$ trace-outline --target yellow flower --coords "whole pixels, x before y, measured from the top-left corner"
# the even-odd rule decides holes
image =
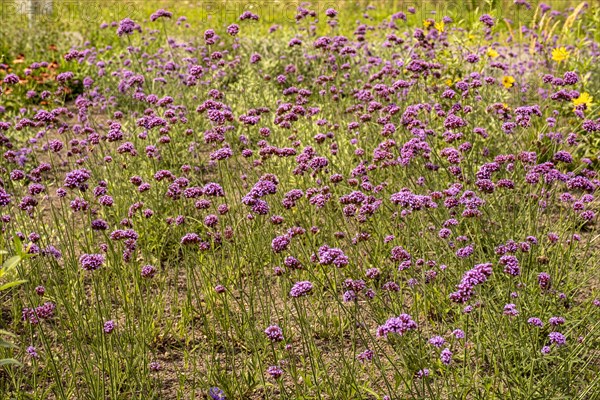
[[[573,103],[575,107],[579,106],[580,105],[585,105],[585,108],[588,109],[592,106],[593,96],[590,96],[589,93],[585,92],[580,94],[578,98],[572,100]]]
[[[434,27],[435,27],[440,33],[445,31],[444,30],[445,25],[444,21],[440,21],[439,23],[435,23]]]
[[[568,59],[570,55],[570,54],[569,50],[568,52],[565,47],[559,47],[561,48],[556,48],[552,50],[552,59],[555,61],[560,62]]]
[[[454,84],[453,83],[452,79],[448,78],[445,83],[446,83],[447,86],[450,87]]]
[[[499,53],[497,51],[490,47],[487,51],[487,56],[491,58],[495,58],[499,56]]]
[[[503,86],[506,88],[511,88],[513,85],[515,81],[514,77],[510,76],[503,76],[502,81]]]
[[[430,19],[426,19],[423,21],[423,25],[425,28],[429,28],[430,26],[434,24],[434,21]]]

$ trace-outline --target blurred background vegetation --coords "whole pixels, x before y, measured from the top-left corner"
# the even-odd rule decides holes
[[[90,43],[122,49],[129,45],[128,41],[116,35],[116,23],[125,18],[130,18],[139,23],[147,21],[153,12],[161,8],[171,11],[174,19],[180,19],[178,23],[159,26],[169,37],[179,42],[202,35],[208,27],[222,32],[228,24],[237,22],[240,14],[247,10],[259,15],[260,21],[244,26],[246,40],[259,41],[261,46],[269,46],[269,41],[282,37],[289,38],[295,35],[308,36],[314,34],[305,23],[294,23],[298,6],[307,6],[316,12],[318,20],[314,27],[317,36],[334,34],[351,37],[358,24],[376,25],[389,22],[392,14],[402,12],[408,15],[407,21],[398,21],[399,33],[408,27],[421,26],[426,18],[439,19],[446,15],[453,19],[452,28],[470,32],[480,28],[479,16],[487,12],[499,21],[495,29],[499,45],[509,40],[522,41],[528,46],[532,38],[522,34],[522,27],[530,27],[534,21],[538,28],[551,20],[539,12],[539,4],[544,3],[563,13],[553,17],[552,24],[557,24],[556,32],[560,32],[568,16],[583,1],[579,0],[528,0],[526,5],[515,6],[515,0],[316,0],[312,1],[280,0],[36,0],[40,4],[34,16],[28,9],[29,0],[0,0],[0,80],[5,74],[13,72],[22,77],[25,69],[33,62],[45,61],[52,64],[46,75],[31,77],[22,90],[51,90],[57,74],[71,69],[77,75],[85,72],[86,64],[74,65],[63,60],[62,55],[72,48],[84,49]],[[563,38],[579,48],[590,46],[590,39],[600,43],[600,8],[590,1],[585,8],[585,14],[575,22],[568,38]],[[326,24],[325,10],[329,8],[336,8],[342,17],[334,31]],[[0,106],[15,110],[30,103],[23,92],[18,104],[12,104],[10,98],[0,98]],[[600,91],[600,83],[597,79],[590,82],[589,91],[594,94]],[[584,65],[593,77],[600,71],[600,66]],[[73,88],[72,99],[77,95],[77,88]],[[413,7],[417,10],[414,15],[408,11]],[[274,25],[279,29],[272,33]]]
[[[127,17],[140,21],[146,20],[156,9],[163,8],[173,12],[176,17],[184,16],[193,29],[187,32],[200,34],[206,28],[220,28],[234,22],[243,11],[248,10],[258,14],[261,18],[258,24],[252,24],[255,35],[268,35],[270,26],[281,25],[283,29],[294,29],[293,21],[298,6],[309,3],[320,19],[319,27],[326,28],[324,12],[327,8],[335,8],[345,17],[340,20],[338,33],[349,36],[367,11],[370,22],[378,23],[388,18],[392,13],[402,11],[406,13],[410,7],[415,7],[417,14],[407,20],[407,24],[421,24],[424,19],[447,15],[455,19],[455,26],[468,29],[477,21],[482,12],[486,12],[502,19],[507,19],[513,29],[520,29],[521,24],[527,26],[536,15],[538,1],[530,1],[531,7],[514,7],[513,0],[341,0],[296,1],[278,0],[203,0],[199,1],[157,0],[39,0],[41,12],[31,17],[26,13],[19,13],[19,9],[26,8],[23,1],[0,0],[0,62],[24,53],[42,54],[56,46],[81,45],[85,39],[92,41],[103,32],[100,28],[101,24],[120,20]],[[581,3],[573,0],[547,0],[544,2],[556,9],[568,9]],[[600,7],[592,7],[586,13],[586,18],[593,18],[600,23]],[[599,40],[599,24],[587,26],[596,26],[587,34]],[[114,29],[109,28],[110,34],[117,41]]]

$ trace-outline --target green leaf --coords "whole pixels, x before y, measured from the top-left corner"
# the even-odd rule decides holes
[[[22,366],[22,364],[18,361],[14,359],[10,358],[11,359],[4,359],[0,360],[0,366],[11,365]]]
[[[28,281],[25,280],[19,280],[15,281],[9,282],[1,286],[0,287],[0,292],[6,290],[15,286],[18,286]]]
[[[0,348],[13,348],[17,346],[12,343],[8,342],[2,339],[0,339]]]
[[[23,250],[23,248],[21,240],[16,236],[14,236],[13,243],[14,243],[15,251],[18,255],[22,254]]]
[[[0,335],[10,336],[12,337],[16,337],[16,335],[8,331],[4,330],[1,330],[0,328]]]
[[[20,262],[21,258],[20,256],[14,256],[5,261],[5,262],[3,265],[3,269],[8,270],[9,270],[15,267]]]

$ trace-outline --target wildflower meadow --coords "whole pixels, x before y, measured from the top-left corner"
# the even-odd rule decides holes
[[[36,9],[21,9],[25,2],[0,1],[0,399],[541,399],[600,400],[600,177],[600,4],[593,0],[337,1],[36,1]]]

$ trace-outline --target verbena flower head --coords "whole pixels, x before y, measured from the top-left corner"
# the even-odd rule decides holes
[[[217,285],[216,287],[215,285],[215,289],[214,287],[216,293],[220,294],[225,292],[226,290],[226,288],[222,285]]]
[[[39,358],[39,356],[35,347],[31,346],[28,346],[26,350],[27,355],[32,358],[35,359]]]
[[[319,258],[319,263],[322,265],[333,265],[339,268],[348,265],[349,261],[348,257],[344,253],[341,249],[337,248],[331,248],[326,245],[319,248],[318,256]]]
[[[362,363],[364,363],[372,360],[374,356],[374,352],[372,350],[368,349],[365,350],[357,355],[357,360],[358,360]]]
[[[465,338],[465,332],[460,329],[455,329],[452,333],[453,336],[458,339],[462,339]]]
[[[129,35],[131,35],[134,31],[138,30],[137,31],[141,32],[141,28],[139,25],[129,18],[124,18],[119,24],[117,31],[118,36]]]
[[[425,368],[416,372],[415,376],[417,377],[415,378],[422,379],[428,377],[430,374],[430,370],[426,368]]]
[[[283,370],[280,368],[276,366],[271,366],[267,368],[267,373],[271,378],[275,379],[279,379],[283,374]]]
[[[38,324],[42,320],[49,319],[53,317],[56,306],[53,302],[46,302],[38,307],[32,308],[23,308],[22,313],[22,319],[34,325]]]
[[[104,323],[103,330],[106,333],[110,333],[115,329],[115,325],[114,321],[110,320]]]
[[[377,332],[377,337],[387,337],[391,333],[402,335],[411,330],[415,330],[417,327],[417,325],[410,315],[406,314],[402,314],[397,317],[393,317],[389,319],[382,325],[378,327]]]
[[[510,255],[505,255],[500,258],[499,263],[499,264],[504,266],[504,272],[510,275],[515,276],[521,275],[520,274],[520,267],[518,259],[514,256]]]
[[[283,235],[277,237],[273,239],[271,245],[273,252],[278,253],[282,252],[282,251],[286,250],[290,243],[290,239],[288,235]]]
[[[429,339],[429,343],[439,348],[443,347],[446,342],[444,338],[440,336],[435,336]]]
[[[289,295],[296,298],[308,295],[312,291],[313,287],[312,283],[308,281],[302,281],[295,283],[291,289]]]
[[[492,264],[487,263],[477,265],[472,269],[468,271],[464,274],[460,284],[457,287],[457,291],[450,294],[450,299],[455,302],[460,303],[466,303],[473,295],[475,286],[484,283],[492,273]]]
[[[217,387],[211,387],[208,392],[209,396],[214,400],[226,400],[226,396],[223,390]]]
[[[512,304],[506,304],[504,307],[504,314],[510,316],[515,316],[519,315],[519,311],[517,310],[516,305],[511,303]]]
[[[245,11],[240,15],[239,19],[240,21],[247,20],[253,20],[257,21],[259,20],[259,16],[249,11]]]
[[[158,371],[162,370],[162,366],[159,362],[155,361],[149,363],[149,367],[150,371],[154,372],[158,372]]]
[[[84,270],[91,271],[99,269],[103,265],[105,261],[105,256],[102,254],[84,254],[80,256],[79,262],[81,266]]]
[[[482,23],[488,27],[493,27],[495,23],[494,19],[488,14],[483,14],[479,19]]]
[[[154,266],[150,265],[146,265],[142,267],[141,272],[141,276],[145,278],[153,278],[156,273],[156,269]]]
[[[11,201],[12,198],[10,194],[3,189],[5,188],[0,187],[0,206],[4,207],[9,205]]]
[[[529,318],[527,322],[531,325],[534,326],[539,327],[543,327],[543,324],[542,320],[536,317],[531,317],[533,318]]]
[[[19,78],[16,74],[12,73],[10,73],[4,77],[3,81],[5,84],[12,85],[19,83]]]
[[[447,348],[443,349],[440,354],[440,359],[442,363],[446,365],[450,365],[452,361],[452,359],[453,353]]]
[[[284,340],[283,332],[279,326],[277,325],[272,325],[268,327],[267,327],[264,332],[268,339],[273,342],[280,342]]]
[[[168,11],[163,9],[159,9],[151,15],[150,20],[154,22],[160,18],[171,18],[173,14],[172,13]]]
[[[550,342],[550,343],[555,344],[558,346],[562,346],[566,344],[566,339],[564,335],[562,333],[558,332],[552,332],[548,335]]]
[[[232,36],[236,36],[239,32],[239,26],[236,24],[232,24],[227,27],[227,33]]]

